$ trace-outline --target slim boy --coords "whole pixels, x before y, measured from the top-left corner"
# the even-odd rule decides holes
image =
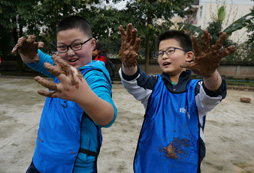
[[[137,60],[140,40],[137,36],[137,30],[129,23],[125,32],[122,26],[119,27],[121,34],[122,44],[119,52],[119,56],[122,62],[122,67],[119,71],[123,86],[138,100],[142,102],[146,110],[142,127],[139,138],[134,161],[134,173],[154,173],[154,172],[167,173],[175,172],[188,173],[200,172],[200,164],[205,155],[205,148],[203,131],[205,120],[205,115],[226,97],[226,82],[221,77],[217,70],[219,65],[220,59],[234,52],[236,48],[231,46],[221,51],[222,45],[226,37],[226,33],[221,33],[218,42],[212,47],[210,47],[210,37],[208,32],[204,30],[203,41],[203,46],[200,48],[197,38],[193,36],[194,53],[192,49],[192,41],[189,36],[179,31],[172,30],[164,32],[159,36],[157,45],[158,51],[156,55],[158,63],[163,73],[160,75],[149,75],[142,71],[137,64]],[[191,79],[191,70],[204,78],[201,80],[195,80]],[[195,60],[191,62],[195,56]]]
[[[14,52],[18,49],[23,61],[30,67],[49,77],[54,78],[54,82],[48,80],[41,77],[35,77],[37,82],[50,89],[49,91],[38,91],[42,96],[47,96],[41,117],[36,146],[32,162],[27,172],[52,172],[56,173],[71,172],[83,172],[87,173],[96,172],[96,162],[102,141],[100,127],[109,127],[115,120],[117,113],[116,108],[111,97],[111,91],[112,87],[109,75],[103,63],[96,61],[92,61],[92,52],[95,47],[95,40],[92,36],[91,28],[88,22],[84,18],[77,16],[69,16],[60,21],[57,28],[57,47],[58,55],[50,56],[45,54],[39,50],[37,55],[37,50],[42,44],[35,42],[35,38],[31,36],[27,39],[23,37],[19,39],[18,43],[12,52]]]

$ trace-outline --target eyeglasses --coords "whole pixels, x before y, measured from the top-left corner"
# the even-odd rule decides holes
[[[60,53],[64,53],[68,52],[68,51],[70,47],[73,51],[77,51],[82,49],[82,45],[86,43],[92,39],[93,38],[89,38],[89,39],[82,43],[73,43],[70,45],[65,45],[57,46],[57,51]]]
[[[190,51],[192,50],[186,50],[179,48],[174,47],[170,47],[164,51],[159,51],[155,53],[155,57],[159,58],[163,57],[163,56],[165,52],[167,56],[174,54],[176,49],[186,51],[184,52]]]

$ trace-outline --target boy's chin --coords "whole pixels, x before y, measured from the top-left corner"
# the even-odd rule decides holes
[[[172,69],[168,68],[163,68],[163,70],[162,68],[163,72],[167,74],[170,74],[174,71]]]
[[[78,69],[79,68],[84,66],[93,61],[91,60],[92,61],[85,62],[81,62],[79,61],[75,63],[70,63],[69,61],[69,65],[70,65]]]
[[[78,63],[70,63],[69,61],[69,65],[78,69],[78,68],[82,67],[82,65]]]
[[[183,72],[181,71],[185,71],[185,69],[173,70],[168,69],[164,69],[163,72],[169,76],[174,76],[179,75]]]
[[[172,75],[172,71],[167,70],[163,70],[163,72],[169,76]]]

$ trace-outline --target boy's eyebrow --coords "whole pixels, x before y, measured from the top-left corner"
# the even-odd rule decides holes
[[[170,48],[178,48],[178,47],[170,46],[164,49],[165,50],[160,49],[157,51],[162,51],[166,50]],[[179,47],[179,48],[180,48],[181,47]]]
[[[72,44],[77,41],[83,42],[79,39],[77,39],[71,42],[71,44]],[[60,44],[67,45],[65,43],[58,43],[56,44]]]

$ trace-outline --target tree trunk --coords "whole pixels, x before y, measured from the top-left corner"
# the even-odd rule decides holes
[[[22,67],[22,61],[19,55],[17,53],[16,59],[17,57],[16,61],[17,59],[17,68],[18,72],[22,72],[23,68]],[[18,40],[18,33],[16,25],[14,26],[12,30],[14,43],[16,44]],[[17,21],[15,16],[12,20],[13,22],[13,23],[17,24]]]
[[[146,40],[145,53],[145,71],[147,74],[149,66],[150,54],[150,34],[151,36],[150,32],[150,28],[146,36]],[[152,19],[150,15],[148,15],[147,20],[147,27],[149,23],[151,26],[152,22]]]
[[[149,57],[150,53],[150,44],[149,46],[150,40],[150,35],[148,35],[146,36],[146,40],[145,55],[145,71],[147,74],[149,66],[149,62],[150,56]]]

